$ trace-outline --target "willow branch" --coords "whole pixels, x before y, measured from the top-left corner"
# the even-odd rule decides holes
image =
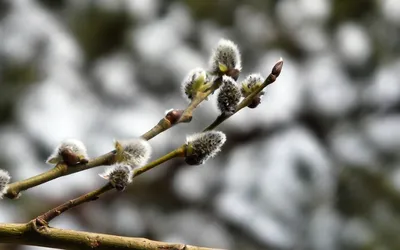
[[[115,150],[108,153],[91,160],[86,164],[82,164],[74,166],[68,166],[62,163],[57,165],[52,169],[48,171],[33,177],[27,179],[12,183],[8,186],[7,193],[4,195],[9,198],[17,198],[20,192],[42,184],[60,177],[100,166],[115,164]],[[218,77],[210,88],[204,92],[198,92],[188,106],[178,118],[173,120],[169,117],[165,117],[158,122],[159,123],[140,137],[149,140],[161,133],[167,130],[176,124],[190,122],[192,118],[193,112],[198,106],[202,102],[221,85],[221,77]],[[266,79],[262,85],[240,103],[233,114],[229,115],[220,115],[211,125],[204,129],[204,131],[211,130],[219,125],[231,116],[250,104],[254,97],[265,88],[265,87],[274,82],[279,75],[284,61],[280,60],[274,66],[270,75]]]
[[[12,199],[18,197],[20,192],[28,189],[42,184],[60,177],[68,175],[96,167],[106,165],[112,165],[115,161],[115,150],[91,160],[86,164],[82,164],[74,166],[67,166],[66,164],[60,163],[50,170],[33,177],[23,180],[9,184],[7,188],[7,192],[5,196]]]
[[[33,177],[27,179],[12,183],[8,185],[7,192],[4,196],[12,199],[17,198],[20,192],[42,184],[60,177],[100,166],[115,164],[115,151],[111,151],[111,152],[90,160],[87,164],[81,164],[73,166],[68,166],[62,163],[58,164],[52,169]],[[149,140],[161,133],[167,130],[176,124],[181,123],[186,123],[191,121],[192,114],[195,108],[220,86],[220,80],[217,79],[209,90],[203,93],[199,93],[192,101],[179,117],[178,119],[174,120],[168,119],[169,117],[165,117],[158,122],[159,123],[140,137]]]
[[[249,105],[250,105],[254,98],[255,97],[266,87],[276,81],[277,77],[279,76],[282,69],[283,64],[283,60],[281,58],[274,66],[271,72],[262,84],[253,92],[239,103],[234,112],[230,115],[222,114],[215,119],[214,122],[204,129],[203,131],[207,131],[211,130],[215,128],[230,117]]]
[[[145,250],[210,250],[217,249],[213,248],[200,247],[182,244],[166,243],[164,242],[154,241],[143,238],[124,237],[111,235],[85,232],[46,227],[38,227],[33,220],[31,223],[25,224],[0,224],[0,243],[20,244],[37,246],[64,249],[89,250]]]
[[[36,220],[38,223],[38,225],[47,225],[53,219],[70,209],[80,205],[84,203],[92,201],[97,199],[103,194],[115,188],[109,183],[102,187],[93,191],[80,196],[72,200],[66,202],[56,207],[37,217]],[[182,146],[155,160],[144,166],[135,169],[133,174],[133,178],[134,178],[167,161],[177,157],[184,157],[185,153],[185,146]]]

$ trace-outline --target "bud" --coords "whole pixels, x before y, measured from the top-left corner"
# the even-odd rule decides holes
[[[215,156],[220,150],[222,146],[226,141],[226,137],[224,133],[219,131],[207,131],[202,133],[198,133],[187,137],[186,142],[187,147],[186,149],[185,162],[190,165],[200,165],[210,158]]]
[[[280,75],[283,65],[283,60],[281,57],[276,64],[274,66],[271,72],[271,73],[277,77]]]
[[[257,90],[257,88],[261,86],[265,80],[261,75],[257,73],[258,74],[252,74],[246,77],[246,78],[241,84],[241,92],[244,98],[248,96],[252,93]],[[262,90],[253,98],[252,103],[247,107],[252,108],[254,108],[258,106],[261,102],[261,96],[264,95],[264,91]]]
[[[62,142],[53,152],[47,160],[46,163],[51,164],[57,164],[61,162],[65,163],[69,166],[76,165],[81,163],[84,164],[88,162],[88,159],[87,150],[85,146],[81,141],[74,139],[67,139]]]
[[[170,109],[165,112],[165,119],[167,119],[171,124],[175,124],[180,118],[182,115],[184,111],[185,110]]]
[[[181,86],[183,95],[189,99],[191,101],[196,94],[198,92],[199,92],[203,91],[210,87],[212,83],[209,78],[206,71],[204,69],[200,68],[196,68],[192,70],[191,70],[185,78]]]
[[[113,187],[115,187],[117,191],[123,191],[127,186],[129,184],[132,182],[133,173],[132,169],[129,165],[117,163],[117,164],[113,165],[106,169],[106,170],[103,174],[99,174],[99,176],[107,180],[111,183]]]
[[[115,141],[116,156],[117,162],[123,163],[129,165],[133,168],[145,165],[149,159],[151,154],[151,147],[147,140],[140,138],[133,139],[121,141]]]
[[[222,79],[223,84],[220,90],[217,100],[218,107],[222,114],[231,115],[235,112],[236,107],[239,102],[241,98],[241,93],[239,89],[236,84],[235,80],[231,77],[224,75]]]
[[[4,194],[7,192],[7,186],[11,178],[11,177],[7,171],[0,169],[0,199],[2,199]]]
[[[212,73],[216,74],[221,75],[227,74],[237,80],[238,74],[241,70],[241,56],[238,48],[236,44],[229,40],[221,39],[218,43],[217,47],[214,50],[210,60],[210,66]]]

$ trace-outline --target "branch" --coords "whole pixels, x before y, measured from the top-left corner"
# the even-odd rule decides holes
[[[86,164],[82,164],[70,167],[62,163],[58,164],[53,168],[43,173],[33,177],[23,180],[9,184],[7,188],[7,191],[4,196],[12,199],[17,198],[20,192],[28,189],[42,184],[60,177],[72,174],[78,172],[86,170],[92,168],[105,165],[112,165],[115,161],[115,150],[91,160]]]
[[[58,178],[64,176],[96,167],[108,165],[115,163],[115,150],[91,160],[86,164],[82,164],[70,167],[65,164],[58,164],[53,169],[33,177],[20,181],[9,184],[5,196],[12,199],[18,197],[20,192]],[[167,130],[176,124],[190,122],[192,118],[192,114],[195,108],[219,87],[221,83],[221,78],[217,78],[211,88],[204,92],[198,92],[189,105],[178,118],[176,117],[168,117],[168,115],[159,121],[157,125],[141,136],[144,139],[149,140],[161,133]],[[238,112],[242,109],[250,104],[255,96],[263,90],[267,86],[274,82],[279,75],[282,69],[283,61],[279,60],[275,65],[269,75],[265,80],[263,84],[259,86],[257,90],[244,99],[236,108],[235,112],[230,115],[222,114],[216,118],[214,122],[206,128],[203,131],[211,130],[215,128],[227,119]]]
[[[53,219],[60,215],[64,212],[68,210],[84,203],[92,201],[97,199],[103,194],[115,188],[108,182],[106,185],[98,189],[78,197],[72,200],[66,202],[56,207],[37,217],[36,220],[38,223],[38,225],[45,226]],[[167,161],[177,157],[185,157],[185,147],[184,145],[180,147],[161,157],[142,167],[136,169],[135,168],[132,179],[147,171]]]
[[[195,96],[192,100],[191,102],[178,121],[178,123],[186,122],[190,122],[192,118],[192,114],[195,108],[203,101],[207,99],[207,97],[220,87],[222,79],[221,77],[217,77],[214,82],[210,88],[204,92],[197,92]]]
[[[37,227],[34,221],[27,224],[0,224],[0,243],[6,243],[30,245],[63,249],[92,250],[94,249],[99,250],[158,250],[217,250],[214,248],[209,248],[193,246],[182,244],[177,244],[154,241],[143,238],[124,237],[104,234],[91,233],[87,232],[61,229],[46,227]]]
[[[36,219],[38,223],[38,225],[45,226],[53,219],[61,214],[66,211],[83,203],[95,200],[102,194],[114,188],[110,183],[107,183],[106,185],[101,188],[88,193],[81,196],[75,199],[69,201],[48,211],[42,215],[38,216]]]
[[[103,176],[110,182],[100,188],[68,201],[44,213],[26,224],[0,224],[0,243],[13,243],[67,249],[133,249],[208,250],[212,249],[181,244],[175,244],[153,241],[142,238],[133,238],[52,228],[48,226],[49,222],[66,211],[87,202],[94,201],[107,192],[115,188],[120,192],[136,177],[171,159],[179,157],[185,157],[185,161],[190,165],[199,165],[219,151],[226,139],[226,135],[218,131],[210,131],[203,133],[195,134],[187,139],[186,143],[176,149],[144,166],[134,169],[132,174],[132,166],[142,165],[135,162],[126,166],[116,165],[108,170],[112,171]],[[246,98],[236,106],[241,98],[240,90],[236,87],[236,81],[240,72],[240,54],[235,43],[222,39],[212,57],[212,75],[217,76],[209,79],[203,69],[200,73],[194,70],[194,75],[189,74],[188,80],[185,80],[184,91],[191,101],[185,110],[171,110],[151,129],[141,136],[144,140],[149,140],[179,123],[187,123],[191,121],[195,108],[224,83],[224,87],[228,86],[224,78],[232,82],[234,89],[237,88],[233,101],[223,99],[223,94],[229,91],[229,88],[219,93],[223,104],[218,103],[222,114],[209,126],[205,130],[213,129],[234,114],[247,106],[254,109],[259,103],[261,92],[266,86],[274,82],[279,75],[283,64],[282,60],[278,61],[273,68],[271,73],[263,83],[260,79],[249,92],[241,92]],[[2,194],[7,187],[5,196],[11,198],[17,198],[20,192],[60,177],[104,165],[113,165],[116,161],[121,162],[122,153],[117,145],[115,150],[86,162],[80,161],[81,164],[74,165],[77,161],[69,161],[61,154],[63,161],[68,163],[59,163],[52,169],[46,172],[22,181],[16,182],[1,188]],[[60,149],[56,148],[56,157],[60,156]],[[9,182],[9,176],[7,176],[5,184]],[[228,109],[224,109],[226,105],[231,105]],[[52,159],[48,162],[58,162]]]
[[[9,184],[6,192],[3,196],[13,199],[18,197],[20,192],[42,184],[60,177],[100,166],[115,164],[115,149],[113,151],[93,159],[86,164],[81,164],[74,166],[68,166],[65,164],[58,164],[52,169],[36,176],[23,180]],[[221,80],[217,79],[209,90],[203,93],[199,93],[192,101],[179,117],[169,117],[168,115],[161,119],[158,124],[141,136],[144,139],[149,140],[161,133],[167,130],[176,124],[190,122],[192,118],[192,114],[196,107],[218,88]]]
[[[57,165],[52,169],[36,176],[23,180],[9,184],[7,190],[4,196],[13,199],[18,197],[20,192],[42,184],[60,177],[100,166],[115,164],[115,149],[113,151],[93,159],[86,164],[81,164],[74,166],[68,166],[62,163]],[[221,77],[217,77],[210,88],[204,92],[198,92],[184,111],[179,116],[171,117],[167,115],[158,122],[159,123],[140,137],[149,140],[161,133],[167,130],[176,124],[183,123],[187,123],[191,121],[193,112],[197,107],[201,103],[221,85]],[[204,129],[204,131],[211,130],[216,127],[231,116],[250,104],[255,96],[268,85],[274,82],[279,75],[284,61],[280,60],[274,66],[271,73],[259,88],[243,100],[237,107],[234,113],[230,115],[221,114],[211,125]]]
[[[213,123],[204,129],[203,131],[207,131],[211,130],[215,128],[230,117],[237,113],[238,112],[242,109],[250,105],[252,102],[255,96],[256,96],[267,86],[271,84],[276,81],[277,77],[279,76],[282,69],[283,64],[283,60],[281,58],[274,66],[271,72],[262,84],[252,93],[240,102],[236,108],[234,113],[228,115],[223,113],[215,119]]]

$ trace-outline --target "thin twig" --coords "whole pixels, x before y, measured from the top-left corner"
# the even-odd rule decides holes
[[[99,198],[99,196],[110,190],[114,188],[110,183],[107,183],[106,185],[101,188],[88,193],[81,196],[75,199],[69,201],[52,209],[41,215],[36,218],[38,225],[46,226],[50,221],[64,212],[83,203],[95,200]]]
[[[210,94],[211,94],[220,87],[222,80],[221,76],[215,79],[213,84],[212,85],[207,91],[203,92],[198,92],[192,100],[188,107],[183,113],[179,120],[178,119],[178,123],[186,122],[190,122],[192,118],[193,112],[198,105],[202,102],[207,99]]]
[[[134,171],[133,178],[138,176],[145,172],[167,161],[177,157],[184,157],[185,155],[185,148],[186,147],[182,146],[178,148],[161,157],[142,167],[138,168],[137,167]]]
[[[58,164],[53,168],[45,172],[27,179],[15,182],[8,185],[7,190],[5,196],[12,199],[18,197],[20,192],[28,189],[42,184],[60,177],[68,175],[96,167],[106,165],[112,165],[115,161],[115,150],[91,160],[86,164],[82,164],[74,166],[68,166],[62,163]]]
[[[82,204],[88,202],[95,200],[105,193],[115,188],[109,183],[103,187],[80,196],[72,200],[66,202],[52,209],[41,215],[36,218],[38,225],[45,226],[53,219],[70,209]],[[135,169],[133,174],[133,178],[134,178],[167,161],[177,157],[184,157],[185,153],[185,148],[186,147],[182,146],[155,160],[144,166]]]
[[[231,115],[222,114],[215,119],[214,122],[204,129],[203,131],[207,131],[211,130],[215,128],[230,117],[249,105],[253,101],[254,97],[258,95],[265,87],[271,84],[276,81],[277,77],[279,76],[282,69],[283,64],[283,60],[281,58],[274,66],[271,72],[262,84],[254,91],[248,96],[240,102],[236,108],[234,113],[230,114]]]

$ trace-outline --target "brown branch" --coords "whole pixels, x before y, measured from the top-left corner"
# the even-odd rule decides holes
[[[102,187],[93,191],[80,196],[72,200],[66,202],[52,209],[41,215],[36,218],[37,224],[43,226],[47,225],[50,221],[60,215],[64,212],[68,210],[84,203],[92,201],[97,199],[103,194],[115,188],[109,183]],[[178,157],[184,157],[185,153],[185,147],[184,145],[180,147],[161,157],[142,167],[138,168],[134,170],[133,178],[134,178],[145,172],[146,172],[155,167],[171,159]]]
[[[41,215],[36,218],[38,225],[44,226],[48,224],[50,221],[64,212],[83,203],[91,201],[98,199],[100,195],[114,188],[109,182],[108,184],[107,184],[101,188],[88,193],[81,196],[75,199],[69,201],[52,209]]]
[[[217,249],[213,248],[200,247],[182,244],[169,243],[154,241],[143,238],[124,237],[112,235],[92,233],[87,232],[61,229],[53,228],[45,226],[43,227],[38,227],[34,221],[27,224],[0,224],[0,242],[3,243],[20,244],[37,246],[64,249],[91,250],[158,250],[210,250]]]

